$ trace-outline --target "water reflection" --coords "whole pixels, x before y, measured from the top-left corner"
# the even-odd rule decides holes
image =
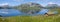
[[[20,12],[19,10],[11,9],[0,9],[0,15],[4,16],[5,17],[12,16],[16,16],[21,15],[19,16],[24,15],[28,15],[28,16],[33,14],[28,14]],[[51,10],[49,9],[40,9],[42,10],[37,13],[32,15],[38,15],[36,14],[43,15]],[[59,12],[55,11],[52,13],[56,14]]]
[[[5,16],[16,16],[20,14],[21,14],[21,12],[17,10],[13,9],[0,9],[0,15]]]
[[[38,14],[44,15],[46,13],[51,12],[52,13],[51,9],[41,9],[41,10]],[[57,11],[53,11],[53,14],[57,14],[58,12]]]
[[[49,11],[49,9],[41,9],[41,11],[37,14],[39,14],[43,15]]]

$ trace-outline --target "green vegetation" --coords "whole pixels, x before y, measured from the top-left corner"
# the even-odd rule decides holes
[[[39,15],[41,16],[19,16],[9,17],[5,18],[4,22],[60,22],[60,16],[51,16],[45,17],[47,16],[43,16]],[[2,19],[2,18],[0,18],[0,22],[4,21]]]
[[[49,6],[49,5],[45,7],[46,8],[51,10],[49,11],[58,11],[58,14],[53,16],[44,16],[40,15],[36,16],[38,15],[34,16],[24,16],[26,15],[22,16],[18,16],[8,17],[3,20],[3,18],[0,18],[0,22],[60,22],[60,7],[59,9],[58,5],[54,4],[51,6]],[[40,9],[44,8],[43,6],[42,6],[38,4],[33,3],[32,5],[28,4],[22,4],[18,6],[15,6],[15,9],[17,9],[21,11],[22,12],[28,12],[32,10],[33,12],[40,11]]]
[[[40,7],[44,7],[37,3],[29,3],[31,4],[24,3],[26,4],[22,4],[16,7],[14,7],[22,12],[26,12],[24,13],[31,11],[36,11],[34,12],[39,11],[40,11]]]

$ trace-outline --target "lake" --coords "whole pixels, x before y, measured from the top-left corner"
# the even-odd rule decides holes
[[[0,15],[4,17],[9,16],[16,16],[21,14],[21,12],[17,10],[13,9],[0,9]]]
[[[46,13],[51,9],[41,9],[41,12],[40,10],[38,14],[44,15]]]
[[[41,12],[40,10],[38,14],[43,15],[51,10],[52,9],[41,9]],[[54,15],[55,14],[59,13],[57,11],[53,11]]]
[[[29,14],[25,14],[19,11],[20,10],[12,9],[0,9],[0,15],[4,17],[15,16],[21,15],[19,16],[24,15],[29,15]],[[34,15],[39,15],[37,14],[43,15],[49,11],[51,9],[41,9],[41,11],[40,11],[36,14],[32,14]],[[56,10],[55,13],[56,15]],[[30,15],[31,15],[31,14],[30,14]]]

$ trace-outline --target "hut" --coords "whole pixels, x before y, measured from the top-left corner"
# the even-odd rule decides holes
[[[56,14],[56,12],[55,12],[50,11],[44,14],[46,16],[52,16]]]

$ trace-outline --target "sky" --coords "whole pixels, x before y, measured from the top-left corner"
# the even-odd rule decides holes
[[[42,6],[46,6],[48,4],[56,4],[60,5],[60,0],[0,0],[0,5],[6,5],[15,6],[26,3],[31,2],[38,3],[42,5]]]

